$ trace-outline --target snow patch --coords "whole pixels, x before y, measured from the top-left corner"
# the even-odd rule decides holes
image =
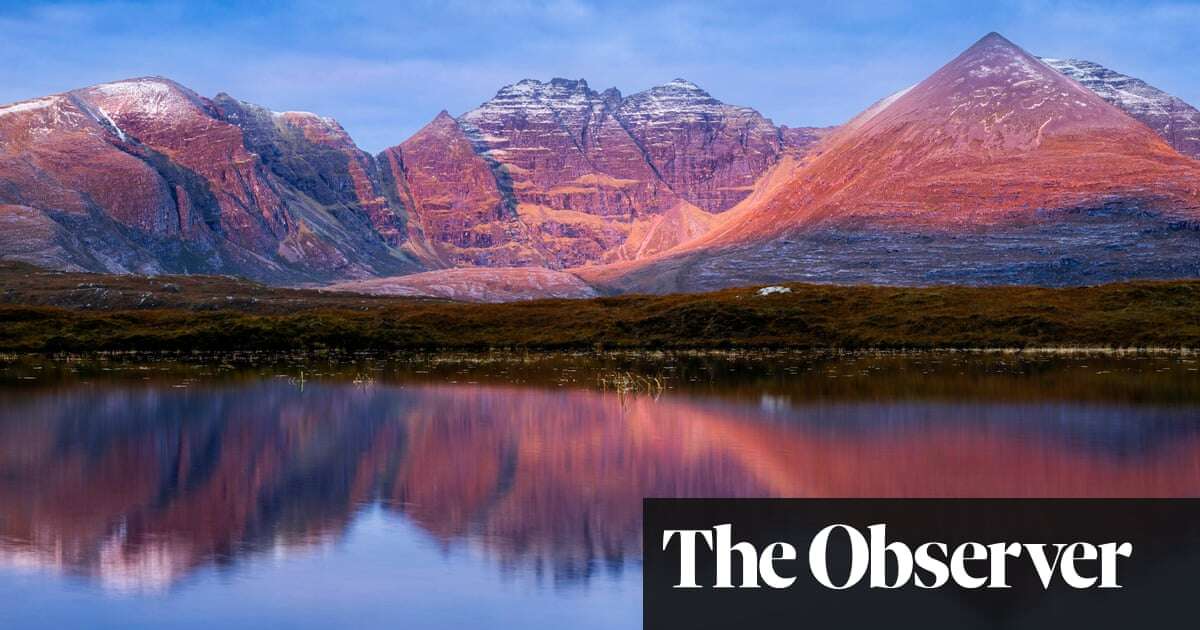
[[[192,107],[190,100],[176,87],[161,79],[146,78],[102,84],[93,88],[94,92],[108,99],[105,104],[109,106],[109,114],[120,117],[127,113],[134,112],[150,117],[159,118],[176,115],[181,111]]]
[[[303,111],[288,111],[278,112],[272,111],[271,116],[277,119],[295,119],[302,118],[314,120],[326,126],[335,127],[339,125],[334,118],[322,116],[311,112]]]
[[[124,132],[102,107],[97,107],[97,111],[104,121],[108,123],[118,136],[123,142],[128,141],[127,135]]]
[[[43,98],[20,102],[5,106],[0,107],[0,116],[6,116],[12,114],[49,108],[57,103],[59,99],[52,97]]]

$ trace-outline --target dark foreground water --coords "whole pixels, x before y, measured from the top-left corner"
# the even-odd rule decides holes
[[[135,357],[60,361],[0,357],[0,627],[354,627],[633,628],[640,625],[640,500],[646,496],[1200,496],[1200,366],[1195,355],[957,354],[898,355],[510,356],[321,361],[237,356],[174,363]]]

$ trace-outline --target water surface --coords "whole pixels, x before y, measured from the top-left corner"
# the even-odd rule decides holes
[[[0,626],[86,627],[409,627],[633,628],[640,624],[640,502],[643,496],[1197,496],[1200,492],[1200,365],[1194,355],[928,353],[900,355],[515,355],[313,359],[231,356],[169,361],[144,357],[0,359],[0,598]]]

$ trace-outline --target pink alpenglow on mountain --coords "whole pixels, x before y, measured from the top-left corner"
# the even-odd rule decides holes
[[[514,206],[503,194],[487,161],[475,151],[471,141],[452,117],[443,112],[403,144],[386,150],[379,158],[390,171],[396,197],[404,200],[410,212],[408,237],[425,253],[425,260],[433,266],[544,266],[547,261],[540,251],[531,246],[528,229],[517,217]]]
[[[784,155],[802,156],[823,130],[777,128],[752,110],[723,104],[682,80],[624,99],[616,90],[594,93],[582,80],[524,81],[501,90],[494,99],[456,120],[444,112],[410,139],[375,158],[359,149],[336,120],[304,112],[274,112],[221,94],[210,100],[166,79],[146,76],[0,107],[0,218],[9,229],[0,237],[0,255],[52,267],[124,273],[227,273],[282,284],[379,276],[456,266],[566,268],[648,256],[698,237],[713,223],[713,216],[749,194],[754,181]]]
[[[681,79],[676,79],[668,83],[633,95],[623,101],[616,114],[624,126],[646,152],[650,163],[663,179],[688,202],[709,212],[719,212],[729,209],[750,193],[758,177],[777,161],[784,148],[784,135],[769,121],[753,109],[728,105],[717,100],[691,82]],[[789,133],[788,139],[805,143],[808,139]]]
[[[759,202],[738,207],[706,235],[656,257],[608,269],[582,270],[582,276],[612,290],[687,290],[785,280],[808,280],[913,284],[938,282],[1068,284],[1136,277],[1188,277],[1200,274],[1200,163],[1181,155],[1149,128],[997,34],[990,34],[920,84],[882,101],[822,140],[810,161]]]
[[[408,185],[414,222],[422,231],[409,236],[423,241],[442,265],[578,267],[648,254],[697,236],[714,214],[728,209],[750,193],[756,180],[786,153],[801,155],[815,142],[823,130],[778,128],[752,109],[724,104],[682,79],[624,98],[615,88],[596,93],[582,80],[555,79],[547,83],[528,79],[501,89],[494,98],[455,120],[444,113],[411,139],[384,152],[398,186]],[[679,222],[680,212],[689,215],[689,221]]]
[[[409,233],[413,249],[425,252],[430,266],[533,266],[561,269],[648,256],[699,237],[714,223],[715,212],[723,211],[750,194],[756,180],[786,154],[803,156],[825,131],[808,128],[777,128],[751,109],[724,105],[688,82],[678,81],[624,99],[615,89],[595,93],[584,81],[556,79],[546,83],[528,80],[501,89],[494,98],[455,120],[444,112],[405,143],[385,151],[381,158],[390,170],[397,194],[411,210]],[[709,205],[707,210],[688,199]]]
[[[420,294],[467,297],[590,294],[580,277],[606,292],[693,290],[794,280],[902,284],[1088,284],[1122,279],[1198,277],[1200,267],[1200,111],[1145,83],[1086,61],[1038,59],[993,32],[916,86],[888,96],[839,128],[779,127],[752,109],[724,103],[682,78],[625,97],[615,89],[594,91],[582,80],[518,81],[457,119],[444,111],[410,138],[374,157],[358,148],[336,120],[307,112],[275,112],[220,94],[210,100],[167,79],[146,76],[0,106],[0,256],[53,268],[120,273],[226,273],[282,285],[345,284],[366,280]],[[456,272],[457,268],[497,269],[496,273]],[[395,277],[420,272],[428,274],[403,282]]]
[[[374,161],[343,138],[306,136],[293,119],[220,97],[212,102],[169,80],[151,77],[105,84],[0,108],[0,202],[7,208],[0,219],[14,230],[0,237],[2,255],[52,267],[123,273],[228,273],[277,283],[405,272],[417,265],[388,238],[401,214],[371,184]],[[351,156],[352,167],[326,169],[345,176],[352,194],[332,195],[308,184],[318,180],[319,159],[334,153]],[[340,130],[334,122],[321,121],[331,129]]]

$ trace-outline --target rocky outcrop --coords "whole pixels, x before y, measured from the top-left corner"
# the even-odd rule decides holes
[[[1191,157],[1200,158],[1200,111],[1181,99],[1156,88],[1139,79],[1121,74],[1093,62],[1082,60],[1041,58],[1046,64],[1090,89],[1106,101],[1153,129],[1178,151]]]
[[[641,150],[613,115],[621,105],[620,93],[612,89],[602,94],[592,91],[584,80],[555,79],[547,83],[528,80],[503,88],[493,99],[458,119],[478,150],[500,172],[499,179],[516,202],[619,219],[656,212],[674,204],[678,198],[655,174]]]

